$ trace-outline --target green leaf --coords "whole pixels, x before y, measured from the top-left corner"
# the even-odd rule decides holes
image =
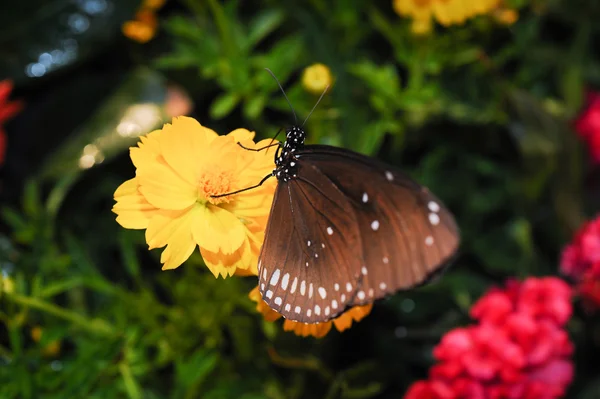
[[[248,51],[255,46],[280,25],[284,19],[284,15],[282,11],[274,9],[262,12],[250,22],[245,45],[245,50]]]
[[[265,95],[260,94],[256,94],[247,101],[244,106],[244,116],[249,119],[253,120],[257,118],[263,110],[266,104],[267,99]]]
[[[182,393],[193,389],[195,392],[201,384],[207,379],[210,373],[214,370],[218,363],[219,355],[215,352],[207,350],[201,350],[196,352],[185,360],[180,360],[175,363],[175,374],[177,390],[180,394],[173,396],[178,397],[183,397]]]
[[[226,93],[218,97],[211,105],[210,110],[210,114],[212,118],[216,119],[220,119],[230,114],[239,102],[241,98],[239,94],[230,92],[231,93]]]

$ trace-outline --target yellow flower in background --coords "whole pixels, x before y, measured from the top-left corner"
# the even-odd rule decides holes
[[[0,292],[13,293],[14,291],[15,285],[14,287],[14,282],[9,276],[5,275],[2,273],[0,273]]]
[[[125,36],[140,43],[145,43],[152,39],[155,35],[158,27],[158,20],[155,13],[165,4],[166,0],[144,0],[137,11],[133,20],[126,21],[122,26],[122,31]]]
[[[144,8],[155,10],[157,10],[163,7],[166,2],[166,0],[144,0],[142,3],[141,7]]]
[[[433,18],[441,24],[445,26],[456,24],[463,24],[466,20],[475,16],[492,12],[497,8],[501,0],[473,0],[469,1],[459,0],[394,0],[393,3],[394,10],[401,16],[411,17],[413,21],[412,29],[415,34],[423,34],[429,32],[431,28],[431,19]]]
[[[318,63],[310,66],[304,69],[302,76],[302,83],[305,89],[310,92],[314,94],[322,94],[325,89],[329,84],[330,87],[333,83],[333,79],[329,68],[322,64]]]
[[[146,240],[150,249],[166,247],[161,256],[162,270],[174,269],[186,261],[198,245],[207,266],[215,276],[230,276],[240,269],[256,275],[258,253],[262,243],[275,187],[274,179],[266,181],[261,187],[225,197],[211,198],[212,195],[223,194],[255,185],[274,169],[273,151],[249,151],[239,147],[238,142],[248,148],[259,148],[269,144],[270,138],[254,144],[254,133],[244,129],[237,129],[227,135],[221,136],[192,118],[182,116],[173,118],[172,124],[166,124],[160,129],[143,136],[137,147],[130,148],[130,156],[136,168],[136,176],[118,187],[114,195],[116,202],[113,208],[118,223],[128,229],[146,229]]]
[[[122,27],[122,31],[125,36],[140,43],[146,43],[154,37],[158,26],[158,22],[154,11],[142,9],[136,13],[134,20],[130,20],[125,22]]]
[[[507,25],[512,25],[517,21],[519,16],[518,11],[511,9],[502,8],[498,8],[493,14],[494,18],[500,23]]]
[[[322,338],[330,331],[333,325],[340,333],[351,327],[353,321],[358,322],[371,313],[372,304],[361,306],[356,306],[351,308],[334,319],[323,323],[313,324],[309,324],[285,319],[283,327],[285,331],[291,331],[300,336],[312,336],[316,338]],[[264,320],[272,322],[283,316],[271,308],[263,301],[257,286],[249,294],[249,298],[257,303],[256,310],[263,315]]]
[[[62,345],[60,340],[53,340],[44,346],[41,351],[42,355],[49,357],[56,357],[60,352]],[[43,333],[43,329],[39,326],[33,326],[30,332],[30,335],[33,341],[37,343],[41,341]]]

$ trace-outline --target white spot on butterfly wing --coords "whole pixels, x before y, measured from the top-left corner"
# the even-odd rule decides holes
[[[440,221],[438,214],[434,213],[430,213],[429,216],[429,220],[432,225],[438,225]]]
[[[347,284],[346,282],[346,288],[347,292],[351,292],[352,290],[352,284],[348,282]]]
[[[327,227],[326,232],[327,230],[328,235],[332,235],[333,233],[333,229],[331,227]]]
[[[267,277],[267,270],[265,267],[263,270],[262,277],[265,281]]]
[[[301,313],[301,309],[300,306],[296,306],[294,310],[294,311],[296,314],[300,314]]]
[[[381,282],[379,285],[379,287],[381,290],[385,290],[387,287],[387,286],[385,282]]]
[[[371,224],[371,227],[373,231],[377,231],[379,229],[380,225],[379,221],[377,220],[373,220]]]
[[[365,193],[367,192],[363,193],[362,197],[362,201],[363,203],[367,203],[368,202],[368,198],[369,198],[367,193]]]
[[[387,256],[384,256],[382,260],[384,264],[388,264],[389,262],[389,260]]]
[[[308,293],[309,298],[312,298],[313,294],[313,283],[310,283],[309,288],[309,295]]]
[[[331,307],[327,306],[324,311],[325,316],[329,316],[330,312],[330,308]]]
[[[435,212],[435,213],[439,212],[440,208],[440,207],[436,202],[432,201],[431,200],[428,204],[428,207],[431,212]]]
[[[290,293],[293,294],[296,290],[298,279],[299,278],[295,277],[291,287]]]
[[[334,286],[335,291],[339,291],[340,286],[339,285],[338,283],[335,283]]]
[[[367,275],[368,271],[366,267],[364,265],[363,267],[362,265],[361,272],[363,275]]]
[[[283,277],[281,283],[281,288],[284,290],[286,290],[289,282],[289,277],[290,277],[289,273],[286,273]]]
[[[320,315],[321,311],[321,309],[319,305],[315,305],[315,313],[316,315]]]
[[[282,303],[282,298],[280,297],[276,297],[274,301],[275,305],[280,306]]]
[[[308,316],[306,317],[310,317],[312,313],[312,310],[311,309],[307,309],[306,315]]]
[[[387,180],[389,181],[393,181],[394,177],[392,173],[389,171],[385,171],[385,175]]]
[[[300,293],[303,297],[305,295],[306,291],[306,282],[304,279],[301,283],[300,288]]]
[[[425,243],[427,246],[431,246],[434,242],[434,240],[432,236],[427,236],[425,239]]]
[[[323,300],[324,299],[325,299],[327,294],[326,291],[327,290],[323,287],[319,287],[318,290],[319,294]]]
[[[310,246],[311,245],[311,241],[309,239],[307,242],[307,246]]]
[[[336,300],[332,300],[332,305],[331,305],[333,309],[337,309],[338,308],[338,304]]]
[[[361,300],[364,300],[365,299],[365,295],[364,291],[360,291],[357,293],[357,297]]]
[[[276,285],[279,279],[280,275],[280,269],[276,269],[272,276],[271,277],[270,281],[270,285]]]
[[[288,312],[289,312],[291,308],[291,303],[290,305],[289,303],[285,305],[285,311]]]
[[[273,295],[273,291],[269,290],[267,290],[266,295],[267,298],[270,299],[271,299]]]

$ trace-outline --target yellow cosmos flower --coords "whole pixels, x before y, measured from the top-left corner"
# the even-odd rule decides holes
[[[156,11],[163,7],[166,1],[167,0],[144,0],[137,11],[133,20],[126,21],[122,26],[122,31],[125,36],[140,43],[146,43],[154,37],[156,33],[158,25],[158,21],[156,15]]]
[[[158,23],[155,13],[149,9],[140,9],[136,14],[134,19],[125,22],[122,26],[122,31],[125,36],[140,43],[146,43],[154,37],[157,31]]]
[[[163,7],[166,2],[166,0],[144,0],[141,7],[144,8],[155,10],[157,10]]]
[[[242,149],[237,142],[248,148],[259,148],[269,144],[270,138],[254,144],[254,133],[244,129],[237,129],[225,136],[221,136],[189,117],[180,116],[173,119],[172,124],[166,124],[160,129],[143,136],[137,147],[130,148],[130,156],[136,168],[136,176],[118,187],[114,195],[116,202],[113,208],[118,223],[128,229],[146,229],[146,240],[150,249],[166,247],[161,256],[162,270],[174,269],[186,261],[198,245],[207,266],[215,276],[230,276],[240,269],[256,275],[258,253],[262,243],[276,182],[272,179],[264,183],[261,187],[233,195],[217,198],[210,196],[223,194],[255,185],[274,169],[273,152],[263,151],[258,152]]]
[[[14,282],[11,278],[0,273],[0,293],[4,292],[9,293],[9,294],[14,292],[14,288],[15,288]]]
[[[310,66],[304,69],[302,76],[302,83],[305,89],[310,92],[314,94],[322,94],[325,89],[329,84],[330,87],[333,83],[333,79],[329,68],[323,64],[318,63]]]
[[[368,315],[371,312],[372,304],[361,306],[356,306],[351,308],[333,320],[322,323],[314,324],[309,324],[285,319],[283,327],[285,331],[291,331],[300,336],[312,336],[316,338],[322,338],[330,331],[333,325],[340,333],[351,327],[353,321],[358,322]],[[249,298],[256,303],[256,310],[263,315],[265,320],[272,322],[280,318],[282,316],[271,308],[263,301],[257,286],[249,293]]]
[[[506,25],[512,25],[517,21],[519,16],[518,11],[512,9],[500,8],[495,11],[493,15],[496,20],[500,23]]]
[[[501,0],[474,0],[470,1],[456,0],[394,0],[393,5],[394,9],[399,15],[413,18],[413,32],[419,34],[427,33],[431,27],[431,19],[433,18],[441,24],[445,26],[456,24],[462,24],[468,19],[478,15],[489,13],[497,8]]]

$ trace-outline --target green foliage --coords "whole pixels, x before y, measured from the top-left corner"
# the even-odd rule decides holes
[[[159,13],[160,34],[148,44],[123,43],[116,19],[106,28],[115,43],[113,60],[128,59],[117,71],[118,79],[99,78],[112,89],[95,102],[93,110],[73,122],[68,136],[55,133],[66,122],[63,115],[46,116],[57,129],[47,128],[44,117],[21,130],[56,135],[54,150],[2,206],[1,213],[4,231],[0,236],[0,398],[375,398],[400,397],[414,380],[424,377],[432,361],[431,349],[448,329],[469,323],[468,309],[487,288],[510,277],[556,274],[560,249],[580,223],[599,208],[583,194],[585,156],[568,125],[583,105],[585,87],[600,84],[600,63],[593,46],[599,39],[600,6],[594,1],[505,1],[521,13],[515,25],[506,26],[487,15],[419,37],[410,32],[410,21],[393,13],[391,2],[335,1],[284,2],[171,0]],[[126,149],[135,143],[135,135],[117,134],[121,122],[136,110],[154,110],[165,121],[166,82],[177,82],[195,102],[194,117],[222,134],[241,126],[257,132],[258,138],[272,137],[282,125],[292,122],[291,111],[276,82],[263,68],[270,68],[281,82],[301,124],[319,98],[302,86],[302,69],[316,62],[329,66],[334,84],[306,123],[309,142],[344,146],[400,166],[441,198],[457,216],[463,243],[454,265],[436,283],[377,302],[371,315],[344,333],[333,331],[324,339],[302,338],[282,330],[281,322],[264,322],[247,295],[256,284],[253,278],[214,279],[197,253],[175,271],[160,271],[159,250],[148,251],[143,232],[121,229],[110,210],[115,188],[134,174]],[[591,398],[599,395],[598,371],[592,366],[598,353],[598,324],[579,314],[570,325],[577,348],[577,376],[568,398]],[[91,168],[80,167],[81,156],[91,144],[100,154]],[[73,98],[85,98],[91,89],[74,75]],[[21,82],[23,66],[15,74],[12,63],[5,74]],[[47,90],[39,82],[27,81],[37,91]],[[83,75],[94,69],[80,62]],[[80,39],[90,41],[96,29]],[[13,59],[1,50],[4,59]]]

